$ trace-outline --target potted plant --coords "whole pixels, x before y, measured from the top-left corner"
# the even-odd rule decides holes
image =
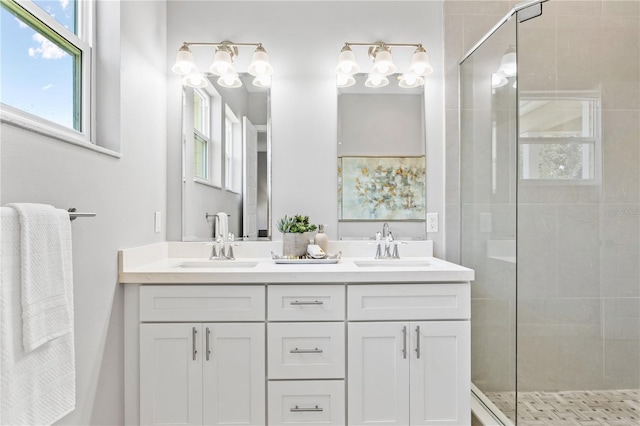
[[[305,233],[316,230],[316,225],[309,223],[309,216],[295,215],[290,217],[286,215],[277,222],[278,230],[283,233],[283,256],[289,258],[297,258],[305,256],[309,240]]]

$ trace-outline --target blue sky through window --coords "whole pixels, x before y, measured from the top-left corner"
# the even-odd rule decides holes
[[[0,100],[6,104],[70,128],[74,128],[74,57],[52,42],[33,28],[2,7],[0,11],[0,62],[1,66],[0,81]],[[74,0],[35,0],[34,2],[72,32],[76,32],[76,5]]]

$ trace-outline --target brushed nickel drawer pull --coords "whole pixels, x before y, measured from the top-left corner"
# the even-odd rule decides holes
[[[323,305],[324,302],[321,300],[305,301],[301,301],[295,300],[290,302],[290,305]]]
[[[209,361],[210,359],[211,350],[210,349],[210,329],[208,326],[206,329],[206,360]]]
[[[290,350],[290,353],[323,353],[323,349],[316,348],[312,349],[301,349],[295,348]]]
[[[402,351],[403,355],[403,359],[406,359],[407,357],[407,328],[405,325],[402,330],[403,338],[403,346]]]
[[[196,360],[197,350],[197,346],[196,339],[197,331],[196,327],[193,327],[192,330],[192,350],[193,358],[194,362]]]
[[[315,407],[303,408],[301,408],[296,405],[295,407],[290,409],[291,412],[322,412],[323,410],[324,409],[320,407],[319,408],[317,404]]]
[[[416,348],[415,350],[417,355],[417,359],[421,358],[420,357],[420,336],[421,338],[420,331],[420,326],[417,326],[416,330],[416,340],[417,338],[416,344]]]

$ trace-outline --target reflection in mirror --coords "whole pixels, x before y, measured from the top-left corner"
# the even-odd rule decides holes
[[[426,193],[425,154],[426,147],[425,130],[424,87],[402,88],[393,83],[380,88],[365,87],[366,74],[355,74],[356,85],[338,89],[338,213],[339,225],[338,234],[340,239],[360,239],[373,237],[376,231],[382,230],[383,223],[390,222],[394,238],[413,239],[426,239]],[[397,81],[399,74],[389,76],[390,81]]]
[[[254,240],[270,238],[270,148],[271,144],[270,121],[270,89],[256,87],[251,83],[253,76],[246,74],[239,74],[243,84],[240,88],[226,88],[218,85],[214,77],[209,78],[209,85],[204,88],[183,87],[183,171],[182,182],[183,222],[182,229],[183,241],[204,241],[212,239],[215,213],[222,212],[228,214],[228,231],[238,239]]]

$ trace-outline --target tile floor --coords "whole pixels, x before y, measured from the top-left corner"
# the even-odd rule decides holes
[[[566,425],[593,426],[631,426],[640,425],[640,389],[632,390],[576,391],[546,392],[519,392],[517,426],[562,426]],[[514,406],[514,393],[504,392],[486,393],[490,400],[511,419],[515,419]]]

